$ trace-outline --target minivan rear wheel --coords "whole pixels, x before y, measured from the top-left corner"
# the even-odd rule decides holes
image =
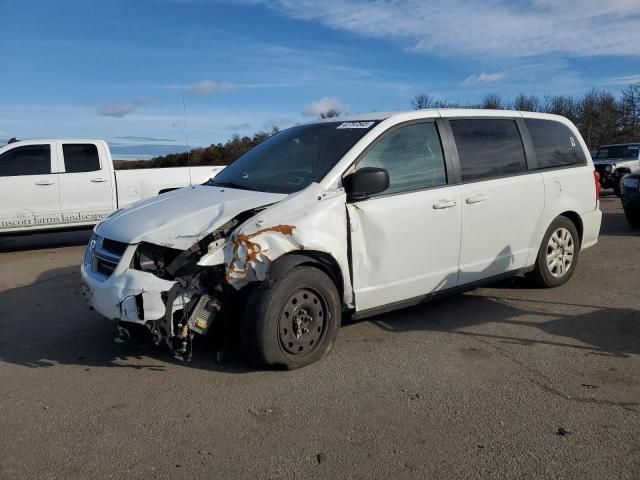
[[[578,260],[580,248],[580,241],[577,229],[574,223],[566,217],[562,216],[555,219],[550,226],[544,236],[540,247],[535,267],[531,275],[534,281],[539,285],[546,288],[558,287],[566,283],[573,274]]]
[[[332,280],[323,272],[317,268],[299,265],[267,286],[259,286],[251,292],[242,320],[242,341],[245,354],[253,363],[264,366],[283,366],[288,369],[296,369],[317,361],[330,351],[336,339],[341,323],[341,303],[338,291]]]

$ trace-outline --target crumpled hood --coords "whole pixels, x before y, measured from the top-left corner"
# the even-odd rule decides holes
[[[188,249],[212,231],[230,220],[242,212],[278,202],[288,195],[209,186],[194,186],[180,189],[137,202],[113,214],[97,226],[96,233],[110,239],[130,244],[138,243],[143,241],[155,244],[183,250]]]

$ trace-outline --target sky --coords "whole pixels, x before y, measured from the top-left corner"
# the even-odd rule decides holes
[[[426,93],[436,99],[478,103],[485,94],[496,92],[509,99],[521,92],[539,95],[580,95],[592,88],[606,89],[617,95],[628,84],[640,80],[640,0],[233,0],[0,0],[0,145],[10,137],[98,138],[107,140],[117,158],[141,158],[224,141],[236,133],[242,135],[312,120],[322,111],[333,107],[345,113],[408,110],[415,94]]]

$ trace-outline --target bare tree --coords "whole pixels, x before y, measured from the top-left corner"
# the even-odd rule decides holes
[[[620,127],[622,136],[625,141],[633,141],[640,136],[640,82],[630,84],[627,88],[622,90],[622,95],[620,103]]]
[[[430,108],[434,108],[434,100],[427,94],[422,93],[416,95],[413,99],[411,103],[412,107],[416,110],[426,109]]]
[[[521,93],[513,100],[513,109],[520,111],[528,111],[535,112],[540,111],[541,107],[540,101],[537,96],[533,95],[528,95]]]
[[[500,95],[496,93],[490,93],[486,95],[481,103],[481,108],[488,109],[504,109],[505,107],[504,101]]]
[[[579,106],[577,101],[573,97],[567,96],[545,96],[543,110],[546,113],[550,113],[560,115],[566,117],[574,123],[577,123],[579,118]]]
[[[619,106],[615,97],[609,92],[593,89],[587,93],[579,103],[578,111],[579,115],[577,125],[580,130],[583,137],[589,148],[595,148],[616,138],[619,134]]]
[[[320,118],[325,119],[329,118],[338,117],[342,114],[341,113],[340,111],[334,108],[333,108],[321,113],[320,114]]]

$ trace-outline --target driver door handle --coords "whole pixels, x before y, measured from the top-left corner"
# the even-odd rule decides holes
[[[91,182],[96,183],[100,183],[107,182],[108,180],[102,177],[99,177],[91,179]]]
[[[457,202],[454,200],[445,200],[443,199],[434,204],[433,205],[433,209],[438,209],[436,210],[445,209],[451,208],[455,206],[456,206]]]
[[[51,180],[38,180],[40,181],[36,181],[35,184],[41,186],[47,186],[52,185],[55,183]]]

